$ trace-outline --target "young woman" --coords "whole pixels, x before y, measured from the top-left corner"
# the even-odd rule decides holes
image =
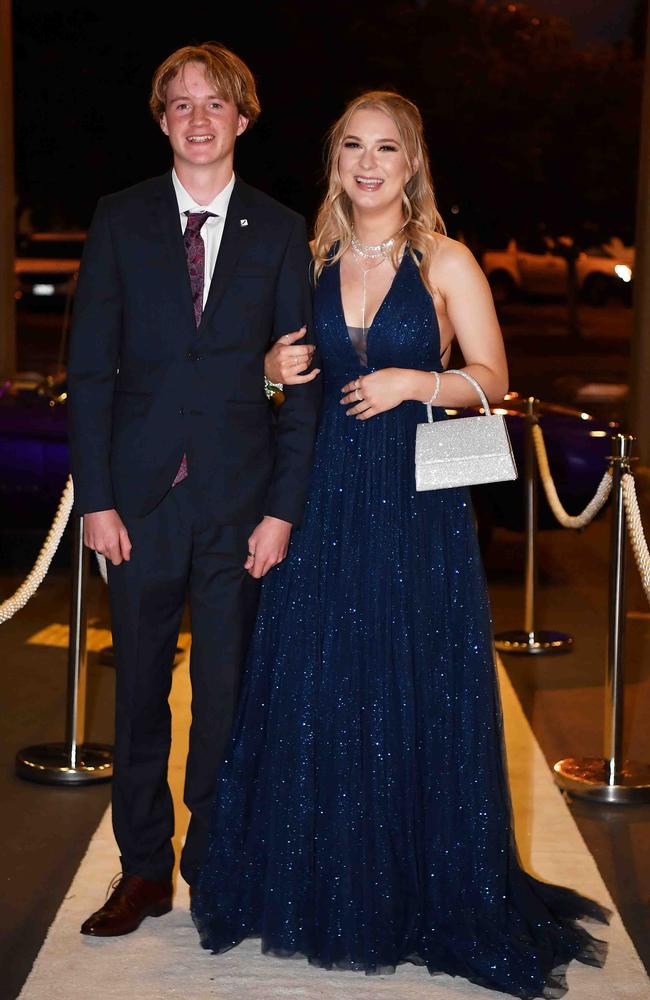
[[[328,190],[316,221],[314,327],[322,359],[324,401],[306,513],[286,561],[266,579],[233,739],[218,781],[207,861],[194,888],[192,910],[204,947],[223,952],[248,936],[261,936],[263,950],[278,955],[302,954],[316,965],[384,973],[408,961],[520,997],[560,996],[565,988],[564,970],[571,959],[602,965],[605,948],[575,922],[582,916],[606,918],[603,909],[563,888],[541,883],[520,869],[513,840],[487,593],[466,489],[415,493],[414,448],[416,425],[426,417],[423,404],[435,396],[436,412],[476,401],[471,385],[452,373],[442,374],[451,339],[457,337],[468,370],[496,402],[508,388],[502,339],[487,283],[467,248],[447,238],[435,205],[420,114],[413,104],[396,94],[372,91],[353,101],[330,132]],[[269,375],[298,382],[307,352],[288,343],[273,350]]]

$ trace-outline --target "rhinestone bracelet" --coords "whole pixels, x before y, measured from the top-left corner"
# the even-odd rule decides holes
[[[435,377],[436,382],[434,391],[431,397],[425,405],[431,406],[436,400],[439,394],[441,386],[441,379],[440,374],[436,371],[431,372]]]

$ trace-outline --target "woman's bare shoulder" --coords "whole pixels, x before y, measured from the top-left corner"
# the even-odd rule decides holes
[[[466,244],[441,233],[434,233],[434,238],[436,245],[436,251],[434,256],[438,264],[446,263],[452,265],[459,265],[476,263],[474,256]]]
[[[436,248],[432,256],[430,268],[430,279],[437,284],[444,285],[445,279],[451,280],[461,276],[467,276],[478,271],[482,273],[480,267],[471,251],[464,243],[440,233],[434,233]]]

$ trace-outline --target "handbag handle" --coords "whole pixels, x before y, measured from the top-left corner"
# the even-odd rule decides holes
[[[476,390],[480,398],[486,416],[491,414],[490,405],[484,392],[480,384],[473,376],[462,370],[449,369],[444,374],[458,374],[467,380]],[[431,404],[425,404],[427,408],[428,422],[433,424],[433,416]]]

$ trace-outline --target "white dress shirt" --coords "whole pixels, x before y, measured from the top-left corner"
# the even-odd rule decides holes
[[[234,172],[229,183],[215,197],[208,205],[198,205],[181,183],[174,168],[172,170],[172,180],[178,204],[180,223],[182,232],[184,232],[187,224],[187,217],[186,212],[212,212],[214,216],[207,219],[201,230],[201,234],[205,247],[205,260],[203,302],[204,307],[207,300],[211,280],[216,263],[222,238],[224,225],[230,199],[235,183],[235,177]]]

